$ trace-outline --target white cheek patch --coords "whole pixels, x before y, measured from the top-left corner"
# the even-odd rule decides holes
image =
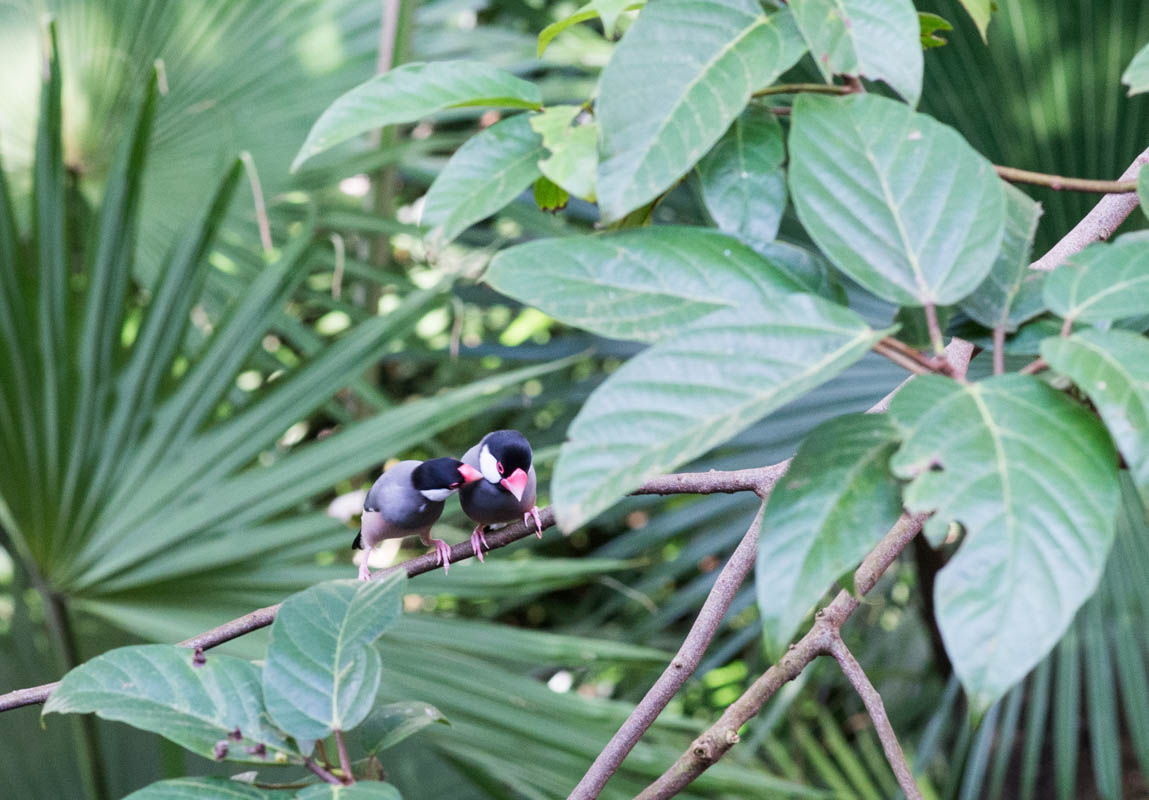
[[[451,494],[453,490],[445,489],[426,489],[419,492],[427,499],[434,502],[444,502]]]
[[[490,452],[488,447],[484,445],[481,450],[479,457],[480,470],[486,480],[497,485],[502,479],[497,466],[497,459]]]

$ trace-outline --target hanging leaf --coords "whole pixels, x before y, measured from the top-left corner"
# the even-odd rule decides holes
[[[431,185],[424,200],[421,223],[433,228],[431,236],[440,246],[448,244],[469,227],[495,213],[512,201],[539,177],[538,161],[546,155],[541,139],[532,129],[530,116],[524,114],[500,121],[472,137],[455,152]]]
[[[104,719],[120,721],[162,736],[207,759],[270,764],[277,756],[299,755],[268,721],[262,699],[259,669],[247,660],[209,653],[198,666],[192,650],[171,645],[143,645],[115,649],[96,657],[67,673],[44,707],[43,713],[95,713]]]
[[[536,205],[541,210],[554,213],[566,207],[569,201],[570,196],[568,192],[555,184],[545,176],[541,176],[534,182],[533,194]]]
[[[919,12],[920,43],[923,49],[930,49],[943,46],[949,42],[938,33],[954,30],[952,24],[937,14],[923,12]]]
[[[531,127],[541,138],[549,156],[538,162],[538,168],[546,177],[572,195],[594,202],[595,198],[595,176],[598,160],[598,126],[593,121],[571,125],[582,110],[579,105],[552,106],[531,119]]]
[[[938,624],[954,667],[976,709],[985,710],[1045,656],[1066,630],[1079,607],[1095,590],[1113,539],[1118,495],[1116,457],[1104,428],[1089,412],[1034,377],[1007,375],[967,385],[935,375],[916,378],[895,396],[889,412],[906,440],[889,464],[895,474],[911,481],[904,494],[905,509],[913,513],[936,512],[926,525],[934,541],[952,521],[965,529],[965,541],[937,578],[934,595]]]
[[[187,777],[159,781],[125,796],[124,800],[275,800],[286,796],[282,793],[269,791],[226,778],[194,777]]]
[[[1146,45],[1136,54],[1121,78],[1122,83],[1129,87],[1128,96],[1132,96],[1149,91],[1149,45]]]
[[[975,24],[983,41],[988,43],[987,32],[992,13],[997,10],[997,3],[993,0],[959,0]]]
[[[790,189],[797,212],[808,233],[836,266],[872,292],[899,305],[952,305],[974,291],[991,269],[1001,245],[1004,216],[1004,190],[990,163],[974,151],[955,130],[894,101],[869,94],[834,99],[802,94],[795,103],[790,135]]]
[[[1041,347],[1041,354],[1055,370],[1069,377],[1093,402],[1123,456],[1143,501],[1149,509],[1149,340],[1138,334],[1120,330],[1105,331],[1084,330],[1069,337],[1046,338]]]
[[[291,168],[292,173],[313,156],[365,132],[390,125],[412,123],[444,109],[483,106],[534,109],[541,108],[541,95],[535,85],[487,63],[460,60],[428,63],[408,63],[373,78],[343,95],[327,108],[312,127]]]
[[[1015,332],[1021,324],[1039,314],[1044,308],[1042,293],[1042,280],[1047,273],[1029,269],[1032,246],[1042,211],[1041,206],[1016,187],[1005,184],[1005,222],[1001,247],[990,273],[970,296],[961,301],[960,307],[973,319],[990,329],[1000,325],[1008,332]]]
[[[712,146],[747,104],[753,92],[770,84],[806,51],[788,10],[766,16],[757,0],[717,0],[701,4],[693,0],[664,0],[644,10],[614,52],[600,79],[596,115],[601,134],[601,157],[598,173],[599,205],[605,220],[615,222],[672,187]]]
[[[859,359],[884,333],[872,331],[854,312],[811,295],[794,294],[760,301],[745,300],[740,307],[715,312],[631,359],[596,389],[571,424],[557,462],[551,488],[557,518],[563,531],[573,531],[647,479],[662,474],[720,445],[762,417],[825,382]]]
[[[708,212],[720,230],[746,241],[770,242],[775,238],[786,205],[785,160],[784,138],[781,125],[767,108],[751,107],[735,120],[729,129],[707,155],[698,164],[702,198]]]
[[[819,426],[804,439],[783,479],[774,489],[766,507],[756,563],[756,590],[766,646],[771,659],[780,656],[810,609],[839,576],[852,570],[889,530],[901,514],[901,487],[888,470],[888,461],[898,444],[898,430],[885,415],[843,415]]]
[[[776,297],[806,288],[804,281],[790,275],[783,264],[765,260],[746,245],[710,229],[664,226],[611,234],[535,241],[502,251],[493,259],[484,279],[496,289],[563,322],[609,337],[651,342],[678,331],[690,323],[718,309]]]
[[[298,739],[317,740],[330,736],[333,730],[351,730],[370,713],[381,675],[379,655],[371,645],[399,618],[406,581],[405,573],[393,573],[384,578],[370,581],[340,580],[320,584],[288,598],[273,624],[263,675],[263,691],[269,714],[286,732]]]
[[[827,81],[836,75],[855,76],[884,81],[914,107],[921,93],[924,60],[920,43],[921,35],[918,17],[911,0],[791,0],[789,7],[818,67]]]
[[[569,16],[547,26],[539,33],[538,40],[537,55],[541,58],[549,45],[561,32],[574,25],[591,20],[597,17],[601,19],[605,35],[609,38],[614,37],[618,18],[623,11],[639,9],[645,4],[645,0],[591,0]]]
[[[1049,274],[1044,283],[1044,303],[1055,313],[1067,320],[1091,323],[1112,321],[1144,314],[1149,307],[1149,239],[1140,234],[1127,234],[1110,243],[1094,243],[1072,256],[1058,269]]]

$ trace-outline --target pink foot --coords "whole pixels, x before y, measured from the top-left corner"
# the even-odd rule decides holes
[[[490,548],[486,541],[482,525],[477,525],[472,533],[470,541],[475,554],[482,563],[485,559],[482,550],[484,546],[488,551]]]
[[[541,540],[543,528],[538,508],[537,506],[533,506],[529,511],[524,513],[523,519],[525,524],[529,527],[532,516],[537,529],[536,532],[536,536]]]
[[[436,549],[437,559],[436,563],[443,565],[445,575],[449,573],[450,556],[451,546],[443,540],[439,539],[432,540]]]
[[[368,564],[368,560],[369,552],[364,551],[362,560],[359,565],[358,570],[358,579],[362,581],[370,580],[371,574]]]

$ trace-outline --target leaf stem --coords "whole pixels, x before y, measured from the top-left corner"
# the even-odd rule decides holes
[[[330,784],[341,785],[341,781],[329,771],[310,758],[304,755],[303,763],[306,768],[318,776],[324,781]]]
[[[342,730],[334,729],[334,736],[337,746],[340,763],[340,768],[348,783],[353,783],[355,782],[351,767],[351,763]]]
[[[809,93],[843,95],[855,92],[850,86],[818,83],[794,83],[790,84],[779,84],[754,92],[753,97],[762,97],[774,95],[787,94]]]
[[[1019,372],[1024,375],[1033,375],[1043,371],[1049,368],[1048,362],[1043,358],[1037,358],[1021,369]]]
[[[885,357],[894,363],[915,374],[930,374],[938,371],[934,362],[915,349],[908,346],[892,337],[885,337],[873,345],[872,350],[876,353]]]
[[[945,348],[943,334],[940,325],[936,307],[932,302],[924,304],[924,310],[932,346],[934,350],[938,355],[943,355]]]
[[[993,371],[994,375],[1000,375],[1004,373],[1004,360],[1005,330],[1003,324],[998,324],[993,330]]]
[[[1120,194],[1135,192],[1137,188],[1137,180],[1125,180],[1113,181],[1067,177],[1037,172],[1001,165],[994,165],[998,176],[1012,183],[1019,183],[1042,186],[1056,190],[1074,191],[1087,193]]]

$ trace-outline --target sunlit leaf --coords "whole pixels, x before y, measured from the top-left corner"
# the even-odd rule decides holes
[[[835,75],[858,76],[885,82],[912,105],[916,105],[920,96],[924,61],[920,44],[921,33],[918,18],[911,0],[791,0],[789,5],[817,66],[828,81]]]
[[[202,664],[195,665],[196,656],[191,650],[170,645],[143,645],[113,649],[70,671],[46,702],[43,713],[94,713],[105,719],[120,721],[161,735],[205,758],[267,764],[278,752],[288,756],[296,751],[270,722],[263,704],[259,669],[250,662],[231,656],[205,654]]]
[[[837,267],[871,291],[899,305],[952,304],[974,291],[991,269],[1000,248],[1004,219],[1004,192],[991,164],[972,149],[956,131],[895,101],[867,94],[835,99],[802,94],[795,103],[790,135],[790,189],[798,214],[808,233]]]
[[[934,593],[938,624],[955,669],[976,708],[985,710],[1045,656],[1069,626],[1078,608],[1096,589],[1114,534],[1118,489],[1115,452],[1103,427],[1089,412],[1034,377],[1007,375],[968,385],[934,375],[916,378],[896,395],[889,411],[906,438],[890,463],[895,474],[911,481],[904,494],[905,508],[914,513],[936,511],[926,526],[936,534],[954,520],[967,532],[959,550],[938,575]]]
[[[489,64],[475,61],[443,61],[430,63],[408,63],[369,80],[337,99],[317,120],[292,164],[293,172],[313,156],[362,133],[389,125],[415,122],[440,110],[470,106],[538,109],[542,104],[537,86]]]
[[[607,37],[613,37],[618,18],[623,11],[641,8],[645,4],[644,0],[591,0],[572,14],[545,27],[538,35],[537,55],[541,58],[550,43],[561,33],[569,27],[599,17],[602,21],[604,32]]]
[[[615,221],[652,200],[679,180],[711,147],[744,108],[753,92],[766,86],[797,61],[805,49],[788,10],[767,16],[756,0],[664,0],[645,8],[616,49],[600,80],[596,114],[601,136],[601,157],[598,174],[599,205],[605,220]]]
[[[1132,96],[1149,91],[1149,45],[1146,45],[1135,55],[1121,78],[1122,83],[1128,87],[1128,96]]]
[[[920,39],[923,49],[929,49],[943,46],[948,43],[947,39],[938,33],[954,30],[952,24],[940,16],[932,13],[919,12]]]
[[[993,0],[959,0],[975,24],[983,41],[987,41],[987,31],[991,18],[992,13],[997,10],[997,3]]]
[[[378,653],[371,645],[399,618],[406,584],[405,572],[370,581],[341,580],[323,583],[288,598],[275,619],[263,672],[263,690],[269,714],[284,730],[298,739],[323,739],[336,730],[349,731],[365,719],[371,710],[382,673]]]
[[[598,125],[591,120],[580,124],[572,124],[581,111],[581,106],[551,106],[531,119],[531,127],[542,137],[543,145],[550,154],[538,163],[538,168],[546,177],[572,195],[594,202],[595,198],[595,176],[598,160]]]

